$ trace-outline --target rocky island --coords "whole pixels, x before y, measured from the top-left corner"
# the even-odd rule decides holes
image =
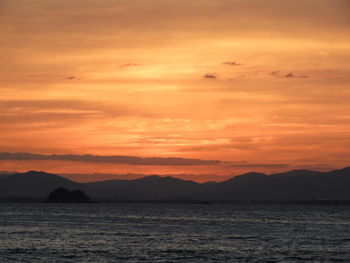
[[[86,195],[83,191],[79,190],[70,191],[62,187],[61,187],[52,191],[49,195],[47,199],[47,202],[54,203],[90,203],[91,201],[90,197]]]

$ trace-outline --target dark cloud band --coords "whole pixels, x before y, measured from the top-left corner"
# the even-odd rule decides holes
[[[198,159],[176,158],[172,158],[150,157],[146,158],[131,156],[113,156],[85,155],[73,155],[69,154],[65,155],[60,155],[54,154],[50,155],[46,155],[30,153],[0,153],[0,160],[46,160],[69,161],[99,163],[129,164],[132,165],[146,165],[169,166],[191,166],[210,165],[214,165],[221,164],[221,162],[217,160],[204,160]]]

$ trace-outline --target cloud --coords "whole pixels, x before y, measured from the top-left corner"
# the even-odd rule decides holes
[[[48,125],[70,125],[77,124],[78,121],[84,121],[82,120],[101,118],[102,114],[97,113],[79,112],[66,112],[58,113],[60,112],[54,113],[47,112],[39,113],[32,113],[26,112],[28,113],[19,113],[3,115],[0,115],[0,122],[4,125],[15,125],[13,124],[21,125],[21,127],[29,127],[33,125],[44,124],[48,127]],[[18,129],[16,132],[20,132]]]
[[[77,80],[81,79],[81,77],[73,76],[68,76],[70,77],[66,77],[63,79],[70,80]]]
[[[280,75],[279,76],[280,72],[281,71],[274,71],[270,72],[270,75],[279,77]]]
[[[141,66],[139,64],[135,63],[125,63],[127,64],[122,64],[118,66],[120,67],[134,67]]]
[[[217,79],[217,74],[215,73],[207,73],[202,77],[209,79]]]
[[[191,152],[218,151],[233,150],[231,149],[238,150],[253,150],[258,149],[259,145],[255,143],[243,142],[242,143],[238,143],[218,144],[213,144],[197,146],[189,146],[180,148],[178,151],[183,152]]]
[[[60,99],[50,99],[36,100],[30,99],[28,100],[10,100],[0,101],[0,108],[11,109],[15,109],[30,110],[31,112],[34,110],[46,110],[51,109],[49,110],[56,109],[77,109],[81,110],[83,109],[88,110],[92,110],[92,109],[96,110],[101,108],[103,109],[106,105],[102,102],[96,102],[84,100]]]
[[[78,100],[64,99],[46,99],[42,100],[12,100],[0,101],[0,123],[10,125],[15,124],[19,124],[22,126],[28,126],[41,123],[57,123],[69,125],[76,123],[78,125],[80,120],[84,121],[108,118],[118,118],[127,116],[140,117],[149,117],[154,115],[146,110],[141,110],[133,108],[131,106],[124,103],[120,103],[101,101]]]
[[[286,78],[309,78],[309,76],[308,75],[304,75],[296,76],[294,72],[290,72],[285,74],[283,74],[279,71],[278,70],[270,72],[270,75],[277,77]]]
[[[131,114],[131,110],[125,105],[118,105],[114,103],[111,103],[100,101],[76,100],[72,99],[45,99],[41,100],[10,100],[0,101],[0,109],[1,113],[21,114],[30,113],[28,114],[39,113],[43,113],[47,112],[52,113],[62,113],[62,109],[66,112],[69,110],[80,113],[103,113],[111,115],[116,115],[118,116]]]
[[[326,78],[331,79],[343,79],[343,77],[341,75],[337,74],[328,74],[327,73]]]
[[[223,65],[234,66],[239,66],[244,65],[233,61],[227,61],[222,63]]]
[[[286,168],[291,166],[287,164],[263,163],[243,163],[241,164],[234,164],[230,165],[231,167],[244,168]]]
[[[157,157],[150,157],[142,158],[144,157],[126,156],[121,156],[117,155],[109,156],[91,155],[87,154],[83,155],[76,155],[68,154],[62,155],[54,154],[50,155],[46,155],[30,153],[4,153],[0,153],[0,160],[16,160],[20,161],[29,160],[43,160],[66,161],[82,162],[97,163],[110,163],[119,164],[142,165],[169,166],[189,166],[212,165],[217,165],[223,163],[218,160],[203,160],[199,159],[179,158],[167,157],[169,158]]]
[[[289,72],[289,73],[283,76],[283,77],[288,78],[292,78],[296,76],[292,73],[294,72]]]

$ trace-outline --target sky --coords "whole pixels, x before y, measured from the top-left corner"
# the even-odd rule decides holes
[[[217,180],[252,171],[273,173],[296,169],[330,170],[350,166],[350,2],[346,0],[307,0],[303,1],[251,0],[64,0],[57,1],[38,0],[1,0],[0,5],[0,170],[17,171],[38,170],[56,173],[101,174],[175,174],[196,181]],[[76,180],[91,180],[86,177],[76,176]],[[92,180],[106,178],[101,175]]]

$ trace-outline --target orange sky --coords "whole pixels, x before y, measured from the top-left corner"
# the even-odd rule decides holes
[[[269,0],[127,0],[62,0],[58,1],[36,0],[1,0],[0,5],[0,152],[41,154],[47,156],[54,154],[153,157],[176,157],[206,160],[221,160],[219,164],[181,165],[164,165],[156,162],[151,165],[105,162],[88,162],[45,160],[24,160],[15,155],[10,158],[0,155],[0,170],[23,171],[31,169],[60,173],[136,173],[199,174],[188,179],[202,180],[204,174],[230,176],[254,170],[270,173],[299,168],[326,170],[350,166],[350,3],[346,0],[273,1]]]

